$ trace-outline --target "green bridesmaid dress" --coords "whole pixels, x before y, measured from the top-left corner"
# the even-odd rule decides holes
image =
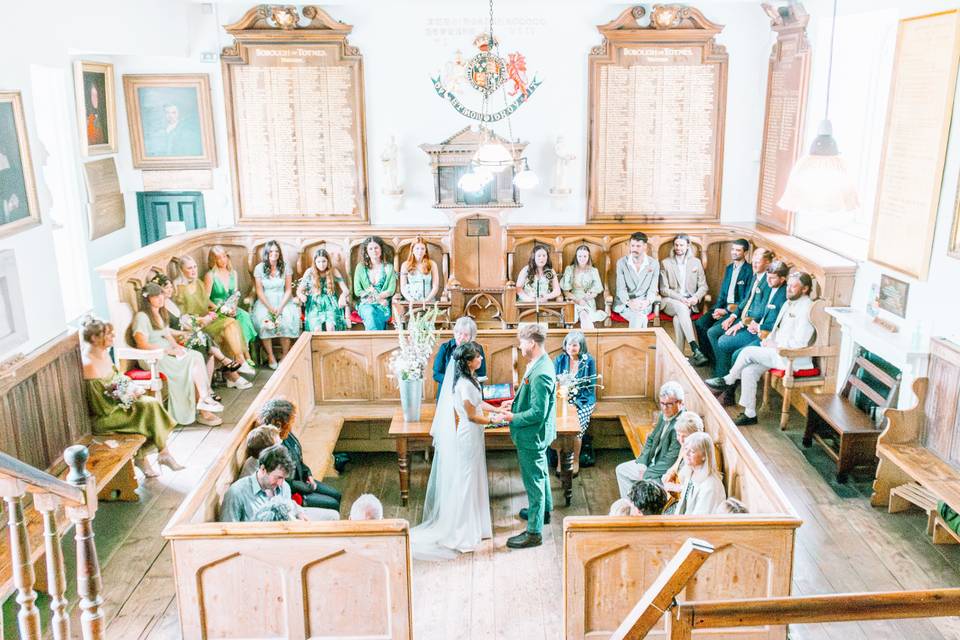
[[[216,306],[221,304],[237,291],[236,277],[236,272],[232,271],[230,275],[229,286],[225,287],[217,277],[213,275],[210,295],[210,299]],[[246,310],[237,306],[235,318],[239,322],[245,343],[248,343],[258,336],[251,318],[250,313]]]
[[[153,445],[160,451],[166,447],[167,440],[176,423],[159,400],[150,395],[141,395],[133,404],[130,409],[125,409],[118,400],[108,397],[106,393],[118,371],[114,367],[112,376],[86,380],[88,405],[94,418],[92,431],[96,435],[105,435],[113,433],[140,434],[147,438],[147,443]]]

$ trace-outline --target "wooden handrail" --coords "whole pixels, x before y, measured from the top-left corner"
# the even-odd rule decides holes
[[[0,451],[0,476],[5,476],[22,482],[28,486],[28,490],[32,493],[47,493],[52,494],[71,504],[82,505],[86,504],[86,496],[83,490]]]

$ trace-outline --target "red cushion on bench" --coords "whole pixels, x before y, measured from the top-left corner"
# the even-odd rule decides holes
[[[611,311],[610,318],[612,322],[617,323],[628,324],[628,321],[616,311]]]
[[[813,377],[820,376],[821,372],[819,368],[812,368],[794,371],[794,378]],[[785,371],[781,369],[770,369],[771,375],[782,378],[785,374]]]
[[[363,321],[360,315],[356,310],[352,310],[350,315],[350,319],[352,324],[363,324]],[[393,324],[393,320],[392,315],[387,322],[389,324]]]
[[[660,316],[661,322],[668,321],[672,321],[673,317],[661,311]],[[691,320],[695,321],[700,318],[704,314],[700,313],[695,313],[691,315]],[[653,314],[649,314],[648,317],[651,321],[653,318]]]
[[[147,381],[151,379],[151,375],[149,371],[138,369],[132,369],[125,372],[125,375],[132,380],[139,381]],[[162,381],[167,379],[164,373],[160,372],[159,377]]]

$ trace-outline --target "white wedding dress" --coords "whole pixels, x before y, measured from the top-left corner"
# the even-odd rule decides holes
[[[460,379],[453,390],[454,362],[451,358],[444,378],[431,431],[434,441],[435,451],[424,502],[422,522],[411,531],[411,545],[413,557],[420,560],[438,560],[455,558],[458,554],[475,550],[484,539],[493,537],[485,454],[484,426],[469,421],[462,408],[464,398],[476,407],[482,400],[481,391],[469,380]],[[460,420],[458,426],[454,419],[454,411]]]

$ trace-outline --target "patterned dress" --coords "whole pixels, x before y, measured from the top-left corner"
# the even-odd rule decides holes
[[[596,407],[596,392],[594,387],[589,388],[583,388],[570,395],[567,402],[576,408],[580,427],[579,439],[583,438],[589,426],[591,417]],[[576,374],[576,378],[584,378],[596,375],[596,365],[594,359],[588,354],[584,354],[579,357]],[[555,361],[555,370],[556,374],[569,373],[571,360],[568,354],[562,352]]]
[[[526,273],[524,281],[523,288],[524,293],[533,299],[539,298],[543,298],[551,292],[552,282],[555,275],[553,271],[549,270],[542,275],[536,275],[531,282]]]
[[[407,282],[402,291],[405,298],[409,301],[418,302],[426,300],[430,293],[433,285],[431,273],[423,273],[418,269],[412,269],[406,273]]]
[[[328,281],[326,277],[320,278],[319,283],[315,282],[316,276],[314,271],[310,269],[304,277],[306,299],[304,322],[306,331],[325,331],[327,323],[333,323],[336,331],[346,330],[344,310],[339,307],[338,286],[345,281],[341,277],[334,277],[333,291],[326,291]]]
[[[570,293],[575,297],[584,299],[584,304],[575,304],[575,317],[579,317],[584,312],[591,314],[596,311],[596,296],[604,292],[603,285],[598,271],[595,267],[591,267],[586,271],[577,271],[574,265],[568,265],[565,270],[559,286],[562,290]]]
[[[279,337],[296,338],[300,335],[300,308],[290,300],[283,308],[273,327],[265,326],[265,322],[269,316],[269,310],[258,298],[253,307],[251,316],[260,338],[266,339]],[[285,291],[285,277],[291,274],[290,268],[286,267],[283,274],[267,274],[261,261],[254,269],[254,278],[260,280],[263,292],[272,307],[277,308],[283,299]]]
[[[210,300],[216,305],[220,305],[238,290],[236,281],[237,277],[235,271],[231,271],[228,286],[224,286],[217,276],[213,274],[210,296]],[[246,310],[237,306],[235,317],[242,330],[244,342],[248,343],[258,336],[255,328],[250,313]]]
[[[140,434],[147,438],[147,443],[153,445],[159,450],[165,449],[169,435],[176,425],[175,421],[164,408],[162,403],[151,395],[143,395],[136,399],[129,409],[125,409],[118,400],[108,397],[105,393],[112,383],[113,377],[119,372],[114,368],[110,377],[85,380],[88,407],[94,419],[92,432],[96,435],[104,435],[113,433]]]

